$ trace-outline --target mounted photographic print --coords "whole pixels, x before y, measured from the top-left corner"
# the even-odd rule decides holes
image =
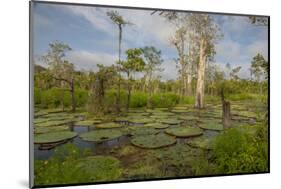
[[[169,179],[230,175],[265,173],[269,171],[269,16],[233,14],[145,8],[31,1],[30,6],[30,187],[46,187]]]

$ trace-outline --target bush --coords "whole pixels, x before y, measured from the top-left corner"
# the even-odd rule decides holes
[[[181,104],[194,104],[195,103],[195,99],[194,96],[184,96],[180,101]]]
[[[147,104],[147,94],[143,92],[134,92],[133,94],[132,92],[130,103],[130,107],[132,108],[145,107]]]
[[[179,95],[172,93],[158,93],[160,94],[156,94],[152,96],[151,100],[151,104],[153,108],[160,108],[164,107],[162,108],[172,107],[179,103],[180,98]]]
[[[70,107],[72,103],[71,94],[70,92],[60,88],[52,88],[47,90],[41,91],[40,89],[36,88],[35,87],[34,92],[35,104],[40,105],[44,108],[56,108],[60,106],[62,106],[62,99],[63,101],[64,107]],[[85,90],[80,89],[76,89],[75,92],[76,107],[81,107],[85,105],[87,103],[88,99],[88,92]]]
[[[218,170],[222,173],[226,174],[237,173],[264,172],[268,170],[268,156],[267,141],[260,137],[261,136],[260,132],[265,132],[263,131],[255,132],[255,134],[236,128],[231,128],[226,131],[215,140],[214,154],[215,160]]]

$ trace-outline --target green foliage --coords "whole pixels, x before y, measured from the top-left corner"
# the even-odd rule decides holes
[[[71,105],[71,96],[70,91],[55,87],[47,90],[40,90],[39,88],[35,88],[34,94],[35,102],[38,106],[39,105],[44,108],[56,108],[62,106],[63,103],[64,107],[70,107]],[[75,92],[76,103],[78,107],[82,107],[85,105],[88,100],[88,91],[80,89],[76,89]]]
[[[147,104],[147,94],[143,92],[135,91],[137,92],[133,92],[131,96],[130,105],[131,108],[145,107]]]
[[[137,136],[131,139],[131,143],[136,146],[142,148],[146,148],[151,149],[164,147],[169,146],[176,143],[177,142],[176,138],[162,133],[155,135],[145,135]]]
[[[90,150],[81,150],[72,144],[68,144],[57,148],[53,156],[47,160],[35,160],[35,185],[38,186],[45,185],[81,183],[93,182],[108,181],[117,180],[121,175],[122,169],[121,171],[119,160],[113,157],[109,156],[88,156],[91,155]]]
[[[34,138],[34,142],[35,144],[39,144],[54,143],[64,141],[70,139],[71,139],[77,136],[77,133],[69,131],[58,131],[60,132],[55,132],[40,134],[35,135]]]
[[[214,152],[215,162],[219,171],[223,173],[229,174],[234,173],[262,172],[269,170],[268,169],[268,156],[267,141],[263,138],[256,134],[245,132],[236,128],[232,128],[227,130],[224,134],[219,135],[215,141],[214,145]]]
[[[180,99],[179,95],[172,93],[161,93],[153,95],[151,99],[151,103],[152,107],[164,107],[162,108],[168,107],[172,107],[179,103],[179,99]]]

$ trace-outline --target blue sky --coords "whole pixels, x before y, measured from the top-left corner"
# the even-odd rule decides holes
[[[34,53],[36,57],[40,57],[47,52],[48,44],[56,40],[61,41],[70,45],[73,50],[67,54],[66,58],[74,64],[77,70],[91,70],[95,71],[97,69],[96,64],[112,65],[117,60],[118,46],[118,28],[110,20],[106,15],[106,12],[113,9],[66,5],[42,4],[36,3],[34,10],[34,23],[33,27],[34,41]],[[219,25],[224,36],[216,45],[215,63],[223,70],[226,63],[230,63],[232,67],[241,66],[240,76],[244,78],[249,77],[249,68],[252,57],[258,53],[261,53],[267,59],[268,39],[267,27],[257,26],[250,24],[247,17],[237,16],[228,16],[216,15],[215,19]],[[160,74],[164,80],[169,79],[176,79],[177,73],[176,65],[173,59],[177,57],[177,52],[169,42],[170,37],[173,35],[175,27],[157,14],[151,15],[151,11],[142,10],[114,9],[118,11],[123,17],[133,23],[133,26],[128,26],[123,29],[123,39],[122,48],[123,54],[126,49],[148,46],[154,46],[162,51],[162,56],[164,60],[162,66],[165,70]]]

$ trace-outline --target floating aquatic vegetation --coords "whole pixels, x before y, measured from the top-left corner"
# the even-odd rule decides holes
[[[34,138],[34,143],[37,144],[41,144],[54,143],[61,142],[66,140],[71,139],[77,136],[77,134],[76,132],[66,131],[61,131],[59,132],[55,132],[40,134],[35,135]]]
[[[35,124],[36,127],[44,127],[55,126],[68,124],[73,122],[73,120],[58,120],[54,121],[49,121],[41,123]]]
[[[165,119],[161,119],[157,121],[165,124],[176,125],[177,125],[183,122],[182,120],[174,119],[176,118],[172,119],[174,118],[168,119],[169,118]]]
[[[186,127],[180,126],[182,127],[178,127],[170,128],[166,129],[165,132],[166,133],[173,136],[180,137],[191,137],[198,136],[203,134],[203,132],[200,128],[194,127],[188,127],[184,126]]]
[[[223,126],[222,123],[217,122],[213,121],[205,121],[204,123],[200,123],[199,126],[200,128],[210,130],[222,131],[223,130]]]
[[[145,135],[137,136],[131,139],[131,143],[136,146],[142,148],[147,148],[151,149],[164,147],[169,146],[176,143],[177,142],[176,138],[162,133],[155,135]]]
[[[40,134],[52,132],[64,131],[69,130],[69,126],[65,125],[63,125],[61,126],[45,127],[34,127],[34,133],[36,134]]]
[[[133,123],[142,124],[154,122],[154,120],[153,119],[144,117],[145,118],[134,118],[129,120],[129,122]]]
[[[160,131],[154,128],[148,127],[138,127],[132,126],[134,127],[129,127],[128,134],[133,136],[138,135],[151,135],[159,133]]]
[[[214,148],[214,144],[213,142],[215,137],[207,137],[203,136],[201,137],[197,137],[191,140],[190,140],[187,142],[190,146],[199,148],[209,150]]]
[[[115,129],[106,129],[104,130],[94,130],[89,132],[83,133],[79,135],[82,140],[93,142],[102,142],[118,138],[122,136],[124,134],[120,131]]]
[[[150,127],[157,129],[164,129],[169,127],[169,125],[168,124],[158,123],[147,123],[149,124],[145,124],[145,126]]]
[[[118,128],[122,127],[122,125],[117,123],[111,122],[107,123],[104,123],[98,124],[97,123],[96,128],[104,129],[113,128]]]

